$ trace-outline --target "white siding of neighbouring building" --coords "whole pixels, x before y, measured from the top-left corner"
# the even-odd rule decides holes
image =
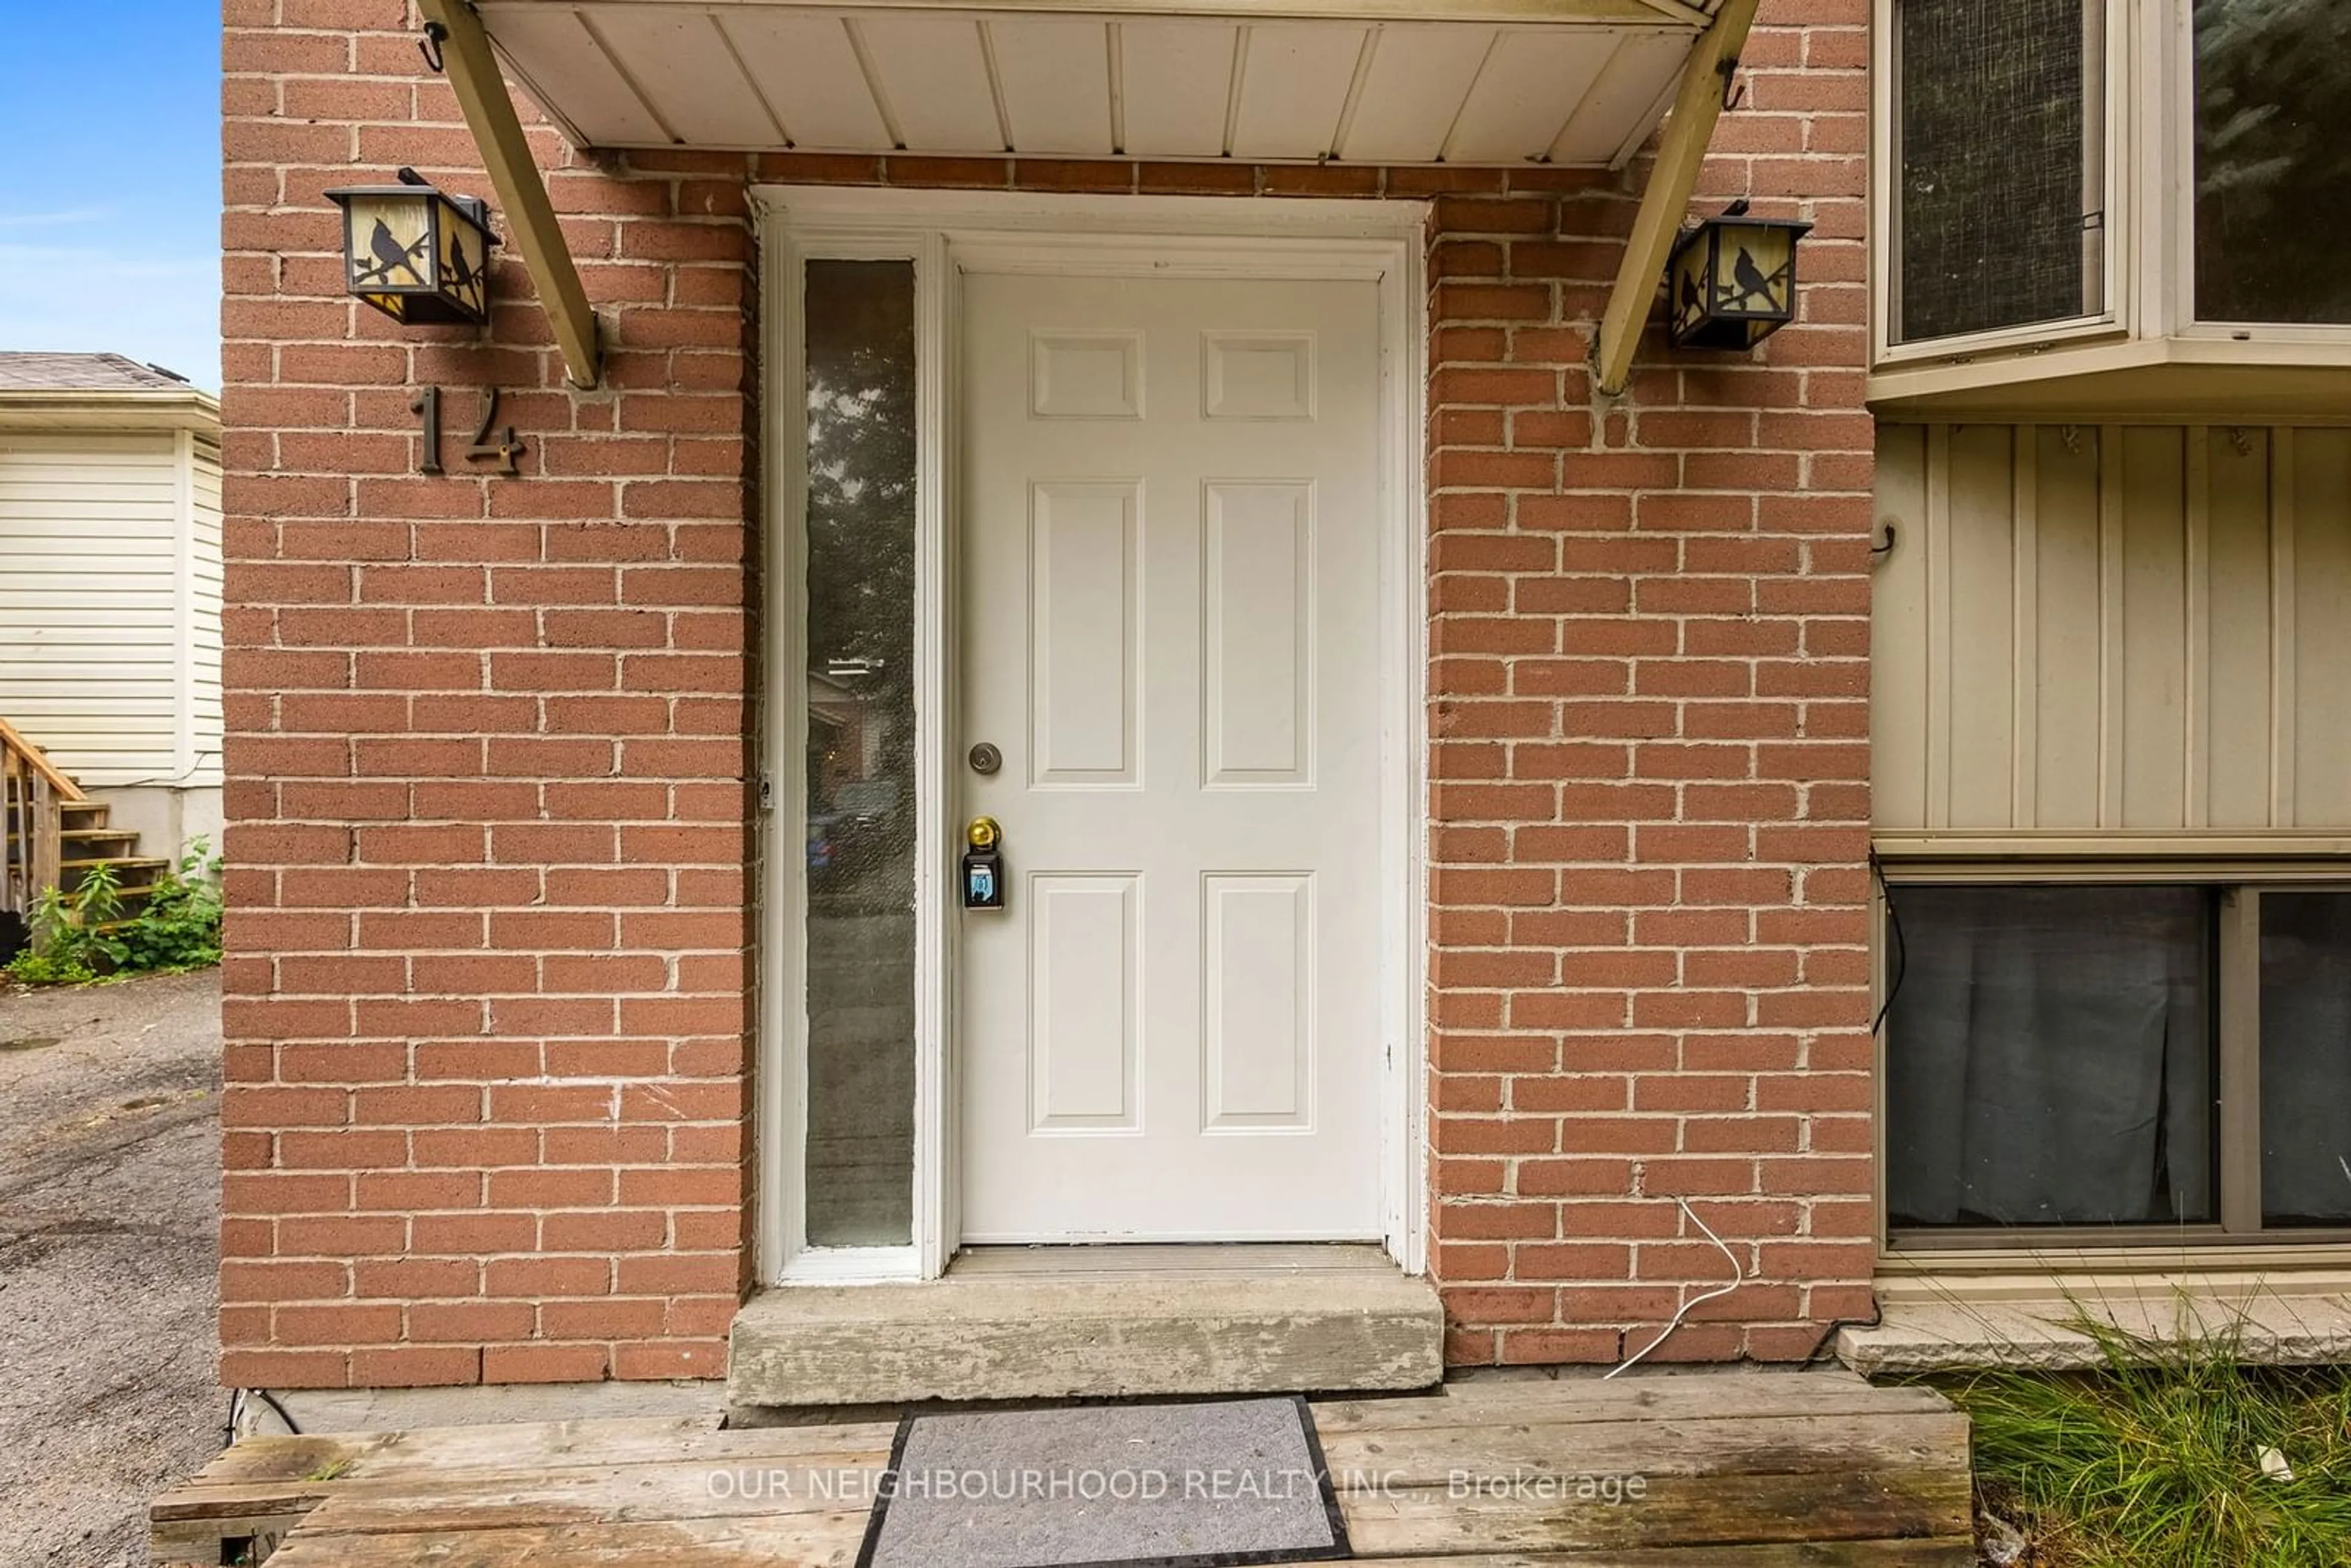
[[[218,786],[222,780],[223,692],[222,615],[224,598],[222,469],[219,446],[203,437],[186,436],[190,445],[193,510],[190,575],[192,624],[187,674],[189,695],[185,707],[191,725],[189,757],[194,784]]]
[[[219,623],[221,565],[218,458],[188,433],[0,433],[0,715],[4,715],[86,788],[218,785],[220,748]]]

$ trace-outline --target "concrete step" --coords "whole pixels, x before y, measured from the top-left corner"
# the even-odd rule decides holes
[[[2351,1301],[2340,1270],[2250,1276],[2221,1271],[2207,1276],[2102,1276],[2068,1290],[2046,1275],[2011,1291],[1973,1280],[1940,1299],[1910,1297],[1907,1281],[1882,1291],[1880,1322],[1840,1329],[1834,1353],[1849,1367],[1870,1377],[1967,1372],[1991,1367],[2072,1372],[2100,1370],[2109,1365],[2107,1349],[2082,1325],[2096,1322],[2121,1330],[2133,1342],[2132,1355],[2200,1343],[2229,1342],[2232,1359],[2244,1365],[2322,1365],[2351,1360]]]
[[[984,1249],[965,1257],[939,1281],[850,1286],[784,1285],[756,1295],[734,1319],[730,1361],[729,1404],[743,1408],[1152,1396],[1396,1390],[1428,1387],[1442,1380],[1444,1315],[1428,1281],[1405,1276],[1376,1247],[1199,1247]]]

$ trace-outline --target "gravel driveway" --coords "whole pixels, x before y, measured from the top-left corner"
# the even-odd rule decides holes
[[[220,1448],[226,1398],[214,1384],[220,1036],[217,972],[58,991],[0,991],[0,1557],[10,1563],[96,1568],[146,1562],[144,1509],[151,1496],[199,1467]]]

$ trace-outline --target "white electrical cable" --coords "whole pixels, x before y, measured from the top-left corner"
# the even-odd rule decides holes
[[[1677,1195],[1674,1199],[1685,1216],[1722,1252],[1733,1269],[1733,1278],[1728,1284],[1690,1299],[1683,1304],[1662,1332],[1638,1352],[1623,1361],[1604,1375],[1603,1381],[1611,1378],[1638,1364],[1675,1332],[1696,1307],[1735,1291],[1749,1278],[1747,1270],[1737,1256],[1704,1221],[1683,1197]]]

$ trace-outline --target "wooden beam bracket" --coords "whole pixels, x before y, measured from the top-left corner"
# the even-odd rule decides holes
[[[1686,62],[1673,107],[1601,325],[1595,360],[1598,389],[1605,395],[1621,395],[1628,383],[1639,340],[1656,297],[1672,246],[1728,93],[1726,89],[1757,10],[1757,0],[1725,0]]]
[[[439,30],[432,38],[503,209],[508,231],[517,245],[561,350],[569,382],[581,389],[595,387],[601,377],[600,327],[565,240],[486,32],[470,0],[418,0],[427,26]]]

